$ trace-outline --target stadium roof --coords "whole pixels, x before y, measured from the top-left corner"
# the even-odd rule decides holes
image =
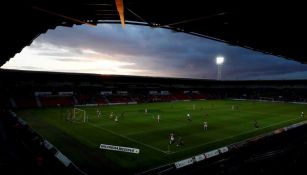
[[[123,22],[141,25],[148,25],[152,27],[160,27],[169,28],[175,31],[189,33],[217,40],[270,54],[295,60],[303,63],[307,63],[307,50],[304,43],[307,38],[305,21],[307,21],[305,13],[305,6],[301,4],[292,4],[279,2],[272,5],[258,1],[252,2],[247,0],[245,3],[233,1],[226,3],[222,1],[216,1],[208,3],[195,0],[184,1],[148,0],[84,0],[80,1],[66,0],[46,0],[42,1],[34,0],[23,2],[13,0],[1,5],[0,12],[2,19],[1,34],[6,37],[1,37],[2,47],[0,54],[0,66],[22,50],[25,46],[30,45],[35,38],[49,29],[54,29],[58,26],[66,26],[71,27],[74,25],[86,24],[94,26],[99,23],[120,23],[120,16]]]

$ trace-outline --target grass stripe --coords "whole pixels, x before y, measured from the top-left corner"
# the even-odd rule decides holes
[[[144,146],[157,151],[165,154],[168,154],[167,151],[162,150],[158,148],[152,146],[136,140],[125,136],[117,133],[108,129],[102,127],[97,125],[91,124],[89,122],[89,125],[94,127],[105,131],[112,134],[120,137],[135,143],[140,144]]]
[[[214,140],[210,142],[205,143],[190,147],[182,149],[181,150],[172,152],[171,154],[177,153],[185,151],[207,145],[219,142],[229,139],[241,136],[243,136],[250,133],[257,131],[260,131],[258,130],[251,130],[249,131],[235,135],[227,137],[222,138],[217,140]],[[298,120],[300,118],[294,118],[296,119],[292,119],[276,123],[276,124],[271,125],[261,128],[261,130],[275,126],[279,126],[278,125],[292,121]]]

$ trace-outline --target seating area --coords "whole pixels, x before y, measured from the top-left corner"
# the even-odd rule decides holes
[[[48,74],[53,81],[48,83],[42,84],[33,82],[32,77],[37,75],[39,82],[45,80],[46,78],[35,73],[29,73],[31,76],[24,77],[22,72],[13,76],[15,81],[8,81],[2,89],[4,95],[3,105],[13,108],[29,108],[46,107],[65,106],[94,104],[103,105],[114,103],[144,103],[161,102],[183,100],[216,99],[234,98],[251,99],[258,99],[262,97],[272,98],[276,101],[303,102],[307,102],[307,80],[295,81],[229,81],[213,82],[205,80],[200,81],[196,80],[183,81],[174,79],[162,79],[158,78],[150,79],[135,79],[135,77],[130,77],[126,79],[123,77],[117,77],[117,79],[108,79],[108,77],[94,77],[90,75],[78,75],[72,80],[64,76],[70,76],[63,74]],[[62,76],[61,80],[57,80]]]
[[[49,96],[47,97],[41,97],[39,98],[41,103],[43,107],[48,107],[65,106],[70,106],[74,105],[74,101],[72,96]]]
[[[108,104],[108,99],[106,97],[99,95],[98,96],[94,98],[96,104],[100,105],[104,104]]]
[[[119,94],[111,95],[100,95],[99,92],[88,93],[78,92],[72,95],[53,95],[58,93],[57,92],[51,93],[53,94],[34,97],[15,97],[11,98],[16,105],[10,105],[15,107],[13,108],[24,108],[47,107],[70,106],[76,105],[80,105],[93,104],[103,105],[111,103],[128,103],[135,102],[139,103],[156,102],[163,102],[181,100],[206,99],[206,96],[202,94],[192,94],[194,93],[186,94],[181,91],[175,91],[168,94],[161,94],[151,95],[147,92],[143,92],[143,94],[134,94],[133,92],[128,95],[117,95]]]
[[[191,98],[194,99],[207,99],[207,97],[203,94],[199,94],[194,93],[190,94]]]
[[[111,103],[126,103],[133,102],[131,98],[128,96],[120,96],[116,95],[114,96],[107,96],[108,101]]]
[[[86,95],[82,94],[83,95],[76,95],[76,98],[79,104],[89,104],[94,103],[93,100],[92,100],[90,95]]]
[[[16,97],[15,99],[14,97],[14,101],[15,103],[17,108],[33,108],[38,107],[37,103],[34,97]]]
[[[174,91],[172,94],[176,100],[188,100],[193,98],[187,93],[182,92],[184,91]]]
[[[189,91],[177,90],[171,91],[167,94],[159,94],[159,90],[157,94],[151,94],[147,91],[141,92],[137,92],[131,91],[124,95],[116,94],[100,95],[99,90],[89,93],[79,92],[68,95],[53,95],[58,93],[54,91],[51,95],[36,96],[32,95],[22,96],[18,96],[10,97],[9,105],[13,108],[25,108],[48,107],[66,106],[81,105],[92,104],[103,105],[117,103],[141,103],[162,102],[182,100],[189,100],[212,99],[234,98],[255,99],[259,99],[260,97],[264,97],[271,98],[275,101],[283,101],[306,102],[306,96],[305,92],[301,91],[299,96],[293,92],[289,90],[283,90],[273,89],[270,91],[266,91],[266,89],[259,89],[255,90],[251,89],[206,89],[202,91]]]

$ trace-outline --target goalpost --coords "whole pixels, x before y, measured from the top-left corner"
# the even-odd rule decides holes
[[[86,112],[85,110],[77,108],[73,108],[73,114],[71,120],[71,121],[81,123],[86,123],[88,119],[87,120]]]

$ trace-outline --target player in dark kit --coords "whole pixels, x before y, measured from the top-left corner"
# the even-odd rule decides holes
[[[255,128],[259,128],[259,125],[256,119],[254,122],[254,126]]]
[[[184,144],[182,137],[178,137],[177,144],[176,145],[177,147],[185,145]]]
[[[173,144],[175,141],[175,137],[174,133],[170,133],[170,138],[169,136],[170,141],[169,139],[169,144]]]

